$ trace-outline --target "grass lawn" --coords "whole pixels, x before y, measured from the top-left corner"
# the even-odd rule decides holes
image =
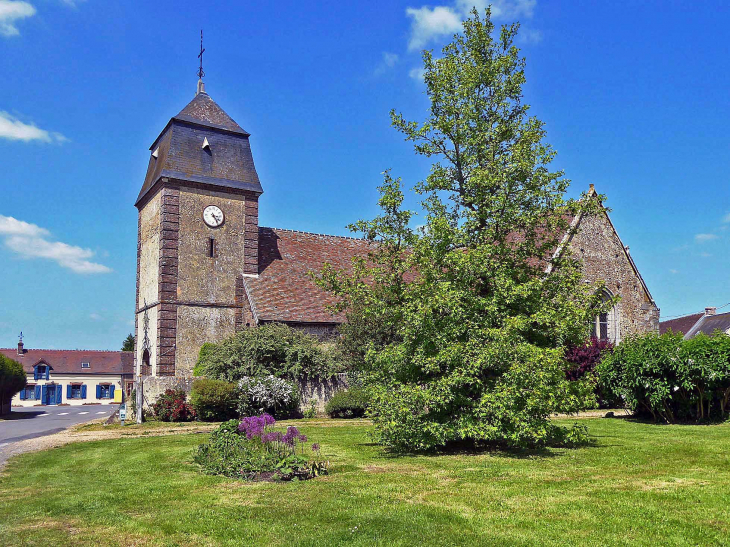
[[[690,545],[730,543],[730,425],[698,426],[660,426],[615,419],[586,419],[597,446],[571,450],[550,450],[540,453],[496,453],[461,455],[392,457],[368,441],[368,422],[323,421],[298,424],[311,441],[319,442],[333,466],[331,475],[302,483],[248,483],[200,474],[190,460],[194,448],[208,436],[201,434],[130,438],[73,444],[12,459],[0,481],[0,545],[378,545]]]

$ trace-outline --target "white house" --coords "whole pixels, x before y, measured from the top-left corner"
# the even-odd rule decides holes
[[[66,404],[77,405],[113,402],[118,389],[130,392],[133,379],[133,353],[117,351],[59,350],[25,349],[22,340],[16,349],[0,349],[0,353],[11,359],[20,362],[27,375],[27,387],[13,398],[11,406],[29,406]]]

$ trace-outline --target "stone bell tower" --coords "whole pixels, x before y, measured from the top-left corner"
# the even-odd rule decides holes
[[[151,146],[147,174],[136,202],[138,221],[136,318],[136,373],[145,376],[164,376],[191,377],[201,344],[230,336],[241,325],[243,313],[243,276],[258,277],[258,198],[263,193],[252,157],[248,134],[212,100],[200,79],[195,97],[182,111],[171,119]]]

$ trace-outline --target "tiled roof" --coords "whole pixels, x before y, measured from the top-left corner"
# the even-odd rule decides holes
[[[339,323],[345,319],[329,312],[325,307],[336,302],[334,297],[316,286],[308,274],[321,271],[323,265],[326,261],[338,269],[350,269],[352,256],[367,254],[369,244],[366,240],[260,227],[259,232],[259,278],[243,278],[256,318],[260,321]]]
[[[205,125],[225,130],[244,134],[248,137],[249,133],[244,130],[216,103],[210,98],[208,94],[203,92],[197,94],[194,98],[174,119]]]
[[[33,367],[41,361],[51,366],[51,375],[56,374],[133,374],[133,364],[134,356],[133,352],[108,351],[70,350],[25,349],[22,356],[18,355],[17,348],[7,349],[0,348],[0,354],[21,363],[26,373],[33,373]],[[90,363],[89,368],[82,368],[82,363]]]
[[[693,337],[701,332],[708,335],[712,334],[717,330],[727,333],[730,329],[730,312],[716,315],[703,315],[698,322],[685,333],[685,340]]]
[[[679,333],[686,334],[697,322],[705,313],[698,313],[659,322],[659,331],[661,335],[671,329],[675,333]]]
[[[138,205],[162,177],[183,180],[201,184],[248,191],[258,194],[263,192],[255,167],[249,143],[249,134],[242,129],[205,93],[200,93],[176,116],[172,118],[150,148],[152,150],[144,183],[137,199]],[[205,138],[210,146],[202,148]]]

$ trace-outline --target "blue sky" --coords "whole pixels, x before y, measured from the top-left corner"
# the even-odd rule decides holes
[[[330,2],[124,2],[108,0],[0,0],[0,166],[0,346],[13,346],[22,328],[29,347],[115,349],[132,329],[136,263],[136,209],[132,206],[144,178],[150,145],[167,121],[194,97],[200,28],[204,28],[206,85],[211,97],[250,133],[255,162],[265,192],[260,201],[260,225],[346,235],[345,224],[374,215],[380,173],[388,167],[410,187],[427,173],[428,167],[389,125],[388,111],[393,107],[416,119],[422,118],[427,105],[418,73],[421,48],[440,48],[453,32],[472,1],[446,0],[427,5],[418,1]],[[494,3],[500,23],[518,19],[524,24],[520,43],[528,62],[526,100],[547,126],[548,140],[559,153],[554,165],[565,170],[575,196],[591,183],[608,196],[611,217],[666,318],[730,302],[728,283],[730,226],[729,47],[726,35],[730,15],[723,2],[502,0]]]

